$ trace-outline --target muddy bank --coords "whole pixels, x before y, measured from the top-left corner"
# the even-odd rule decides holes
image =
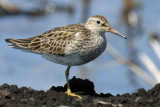
[[[151,90],[147,91],[143,89],[139,89],[136,93],[129,94],[127,93],[122,95],[118,95],[114,96],[109,93],[105,94],[102,93],[100,94],[95,93],[94,86],[92,82],[88,80],[84,80],[73,77],[70,81],[72,91],[75,92],[80,92],[79,95],[80,95],[84,98],[80,99],[76,98],[65,95],[64,93],[66,89],[66,84],[64,87],[60,86],[56,87],[52,86],[48,91],[38,91],[31,88],[23,87],[18,88],[16,85],[12,85],[4,84],[0,86],[0,107],[50,107],[59,106],[84,107],[112,107],[112,106],[119,107],[147,107],[160,107],[160,84],[158,84],[154,87]]]

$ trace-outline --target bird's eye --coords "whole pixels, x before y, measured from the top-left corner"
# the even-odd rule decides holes
[[[97,21],[97,24],[100,24],[100,21]]]

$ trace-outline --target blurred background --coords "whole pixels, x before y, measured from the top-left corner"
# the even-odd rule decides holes
[[[38,90],[48,90],[52,86],[62,86],[66,83],[65,74],[66,66],[65,66],[50,62],[38,55],[30,53],[27,53],[7,47],[8,44],[3,40],[7,38],[28,38],[40,34],[53,28],[69,24],[85,22],[87,18],[93,15],[102,15],[108,18],[110,25],[128,38],[127,40],[110,33],[106,33],[107,43],[107,49],[99,58],[85,65],[72,67],[70,71],[70,79],[74,76],[84,79],[88,79],[94,82],[96,93],[110,93],[114,95],[119,94],[136,92],[135,91],[139,88],[151,89],[155,84],[160,82],[160,8],[160,1],[156,0],[82,0],[0,0],[0,71],[0,86],[4,83],[19,85],[19,87],[24,86],[31,87]]]

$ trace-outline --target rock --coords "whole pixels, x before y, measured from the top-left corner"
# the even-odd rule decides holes
[[[156,107],[160,107],[160,84],[158,84],[154,87],[151,90],[147,91],[143,89],[139,89],[136,93],[131,94],[127,93],[122,95],[117,94],[116,97],[109,93],[101,93],[99,94],[95,93],[94,86],[93,82],[90,81],[86,79],[87,80],[78,79],[80,78],[73,77],[70,81],[71,89],[74,92],[81,92],[80,94],[82,97],[82,99],[65,95],[64,93],[66,90],[66,84],[64,87],[60,86],[57,87],[53,86],[47,91],[42,91],[44,90],[38,91],[31,88],[24,87],[18,88],[17,85],[12,85],[4,84],[0,86],[0,107],[21,107],[25,106],[32,107],[38,106],[39,107],[51,107],[55,106],[64,107],[70,107],[70,106],[74,107],[78,106],[79,107],[85,107],[83,106],[90,107],[124,107],[122,106],[133,107],[144,107],[148,106],[148,107],[152,106]]]

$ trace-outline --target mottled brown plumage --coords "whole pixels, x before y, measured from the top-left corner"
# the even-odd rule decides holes
[[[12,43],[12,46],[16,48],[23,48],[23,50],[28,49],[26,50],[31,50],[32,52],[39,53],[51,53],[57,55],[64,55],[65,53],[65,49],[66,45],[70,44],[74,41],[75,37],[75,34],[78,32],[82,33],[82,36],[87,35],[89,32],[89,30],[84,27],[84,24],[71,24],[73,25],[64,26],[57,28],[55,28],[51,30],[36,36],[31,38],[23,39],[6,39],[6,42]],[[86,39],[87,41],[87,38]]]

